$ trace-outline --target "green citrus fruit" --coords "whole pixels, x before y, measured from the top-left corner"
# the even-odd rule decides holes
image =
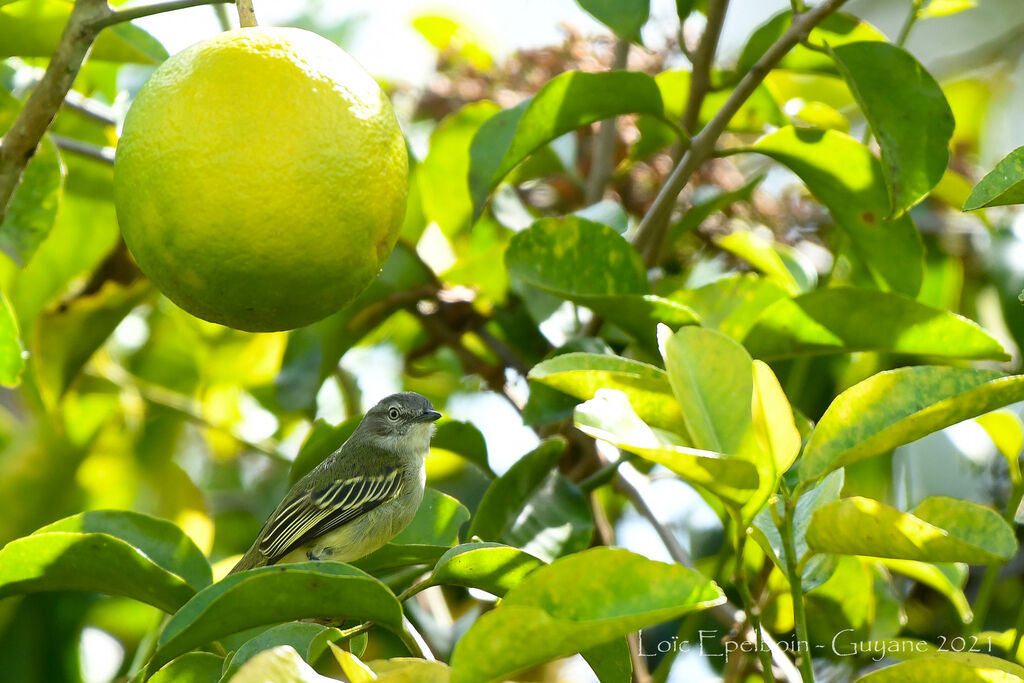
[[[405,143],[390,103],[373,78],[345,52],[324,38],[298,28],[258,28],[232,30],[190,47],[163,63],[140,90],[125,120],[114,169],[114,199],[124,239],[143,272],[176,304],[203,319],[254,332],[292,329],[318,320],[349,303],[373,280],[393,248],[403,218],[408,187],[408,164]]]

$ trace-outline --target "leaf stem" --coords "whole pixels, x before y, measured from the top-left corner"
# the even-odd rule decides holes
[[[235,0],[236,7],[238,12],[240,26],[244,28],[258,26],[255,14],[253,7],[252,0]]]
[[[922,0],[912,0],[910,10],[902,26],[895,42],[896,46],[903,47],[908,37],[910,32],[918,17],[918,13],[922,4]]]
[[[718,139],[742,104],[750,97],[769,72],[788,51],[807,36],[811,29],[844,4],[847,0],[824,0],[821,4],[795,18],[788,30],[775,42],[743,77],[721,108],[711,120],[692,140],[689,148],[679,161],[658,193],[650,208],[641,221],[633,238],[633,242],[643,257],[646,265],[651,266],[655,265],[660,255],[667,232],[667,228],[677,197],[697,169],[713,152]]]
[[[756,644],[758,658],[762,668],[765,683],[774,683],[771,654],[765,644],[760,619],[760,609],[754,600],[749,587],[749,581],[744,560],[744,549],[748,535],[740,515],[734,515],[736,524],[736,564],[734,585],[739,593],[744,610],[747,616],[747,620],[756,635]]]
[[[802,578],[797,566],[798,560],[796,556],[794,536],[793,519],[795,511],[795,498],[787,497],[785,503],[785,511],[780,520],[776,505],[771,506],[772,513],[781,534],[786,567],[792,597],[796,637],[796,648],[800,654],[799,661],[800,671],[805,683],[813,683],[814,676],[808,637],[807,621],[802,586]]]

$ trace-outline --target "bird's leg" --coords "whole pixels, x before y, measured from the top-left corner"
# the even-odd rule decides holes
[[[313,554],[312,550],[308,550],[306,554],[308,559],[312,561],[320,561],[321,558]]]

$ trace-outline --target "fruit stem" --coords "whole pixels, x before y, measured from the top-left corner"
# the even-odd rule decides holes
[[[258,25],[253,7],[252,0],[235,0],[237,10],[241,27],[255,27]]]

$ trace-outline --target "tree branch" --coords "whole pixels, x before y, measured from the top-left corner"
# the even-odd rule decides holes
[[[170,1],[151,4],[111,12],[109,16],[98,25],[100,29],[116,24],[134,20],[140,18],[177,10],[212,4],[230,4],[235,0],[170,0]]]
[[[241,27],[255,27],[258,25],[253,7],[252,0],[235,0],[237,10]]]
[[[585,191],[585,205],[591,205],[601,200],[611,175],[617,137],[616,119],[612,118],[601,122],[596,135],[593,140],[590,171]],[[626,40],[619,39],[615,45],[614,54],[611,70],[623,70],[627,64],[630,42]]]
[[[689,148],[674,168],[638,227],[633,240],[648,266],[654,266],[660,256],[668,224],[676,199],[695,171],[713,152],[718,139],[731,119],[743,104],[752,94],[768,73],[791,48],[805,38],[811,29],[844,4],[847,0],[824,0],[821,4],[795,18],[789,29],[773,44],[741,80],[721,108],[712,119],[692,140]]]
[[[683,129],[691,136],[696,132],[702,103],[711,85],[711,70],[728,7],[728,0],[710,0],[708,4],[706,28],[694,56],[688,99],[682,121]]]
[[[102,147],[71,138],[51,133],[50,137],[59,149],[81,155],[102,162],[109,164],[114,164],[115,149],[111,147]]]

